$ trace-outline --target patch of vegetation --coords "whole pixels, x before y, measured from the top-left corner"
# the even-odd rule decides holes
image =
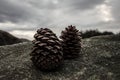
[[[111,37],[111,40],[120,41],[120,32],[116,34]]]
[[[108,35],[114,35],[114,33],[112,32],[107,31],[101,32],[98,30],[87,30],[84,32],[82,32],[82,38],[84,39],[85,38],[89,38],[95,36]]]

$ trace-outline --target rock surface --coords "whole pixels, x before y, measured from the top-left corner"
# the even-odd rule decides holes
[[[18,44],[3,46],[0,47],[0,80],[120,80],[120,41],[108,41],[97,39],[91,39],[93,38],[89,39],[83,40],[83,47],[79,58],[71,60],[65,60],[61,67],[57,70],[52,72],[43,72],[35,68],[30,59],[29,53],[31,52],[32,43],[30,42],[26,42]]]

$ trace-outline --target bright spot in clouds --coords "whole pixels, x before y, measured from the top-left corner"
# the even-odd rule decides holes
[[[55,4],[58,4],[58,0],[53,0],[54,5]]]
[[[17,26],[13,23],[9,22],[4,22],[6,23],[0,23],[0,26],[4,26],[2,27],[9,26],[13,26],[11,27]]]
[[[25,31],[19,30],[16,30],[9,32],[17,37],[22,38],[23,38],[31,40],[33,39],[33,35],[35,34],[35,31]]]
[[[102,5],[96,7],[99,9],[100,16],[102,20],[106,22],[113,21],[114,20],[111,13],[111,7],[106,4],[102,4]]]

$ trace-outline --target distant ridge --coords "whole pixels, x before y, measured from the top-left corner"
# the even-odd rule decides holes
[[[30,40],[24,39],[20,39],[16,37],[5,31],[1,30],[0,31],[0,46],[7,45],[9,45],[17,43],[29,41]]]

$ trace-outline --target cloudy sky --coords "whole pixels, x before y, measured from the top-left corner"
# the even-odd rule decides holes
[[[82,30],[91,29],[98,29],[102,31],[106,30],[116,32],[120,31],[120,8],[120,0],[0,0],[0,29],[3,30],[7,31],[16,36],[21,38],[34,39],[32,38],[36,30],[37,29],[43,27],[48,27],[54,31],[58,35],[60,35],[61,30],[63,30],[66,26],[71,25],[75,25],[78,29]]]

